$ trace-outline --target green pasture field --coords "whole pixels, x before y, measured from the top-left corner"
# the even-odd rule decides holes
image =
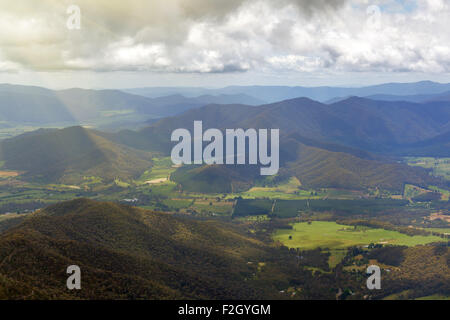
[[[435,295],[426,296],[414,299],[417,300],[450,300],[450,296],[445,296],[437,294],[433,294]]]
[[[171,197],[176,197],[176,185],[174,182],[168,181],[167,182],[153,185],[145,186],[146,189],[151,190],[151,194],[154,196]]]
[[[65,188],[57,189],[25,188],[21,188],[20,190],[12,192],[2,191],[0,193],[0,203],[16,202],[21,203],[40,200],[41,201],[60,201],[67,200],[77,197],[77,190],[69,189]]]
[[[448,190],[443,189],[436,186],[428,186],[427,189],[416,186],[409,184],[405,184],[404,190],[404,194],[403,198],[408,199],[410,199],[429,192],[434,191],[441,193],[442,197],[441,198],[442,201],[448,201],[450,196],[450,191]]]
[[[266,198],[279,199],[297,199],[314,196],[314,190],[306,190],[300,189],[301,185],[300,181],[295,177],[291,177],[290,179],[273,187],[260,187],[256,186],[252,188],[247,191],[240,193],[236,193],[237,196],[248,199]]]
[[[405,184],[404,189],[404,197],[405,199],[409,199],[420,195],[427,192],[427,190],[410,184]]]
[[[121,188],[126,188],[130,186],[130,185],[131,184],[124,181],[119,180],[121,179],[116,178],[114,181],[114,183],[118,186],[123,187]]]
[[[179,209],[186,208],[192,205],[193,201],[189,199],[166,199],[162,201],[162,203],[170,208]]]
[[[214,199],[208,199],[204,200],[200,199],[196,199],[192,205],[191,208],[197,211],[198,212],[204,211],[217,214],[224,215],[231,215],[233,208],[232,209],[233,204],[232,202],[224,201],[217,201]]]
[[[413,166],[419,166],[425,168],[432,169],[433,175],[442,177],[447,180],[450,180],[450,158],[443,158],[421,157],[408,157],[404,160],[406,160],[407,164]]]
[[[450,191],[434,186],[429,186],[429,189],[432,190],[439,192],[442,194],[442,199],[440,200],[447,201],[448,201],[450,197]]]
[[[330,256],[328,262],[330,268],[332,269],[336,267],[336,265],[340,263],[347,254],[347,250],[345,249],[332,249],[334,250],[329,250]]]
[[[84,183],[82,184],[90,185],[94,184],[98,184],[102,183],[102,179],[100,177],[92,176],[85,176],[84,178],[83,176]]]
[[[352,226],[340,225],[334,222],[320,221],[314,221],[310,223],[295,223],[292,230],[284,229],[276,230],[273,235],[273,239],[282,243],[289,248],[300,248],[304,250],[308,250],[317,248],[342,249],[354,246],[368,245],[371,243],[412,246],[434,242],[440,242],[444,240],[436,236],[410,236],[394,231],[380,229],[376,229],[363,226]],[[291,235],[292,239],[288,239]]]
[[[153,166],[148,170],[146,170],[136,182],[139,184],[143,184],[147,181],[155,180],[156,179],[169,178],[170,174],[176,170],[175,166],[174,168],[170,157],[165,157],[161,158],[152,158]]]
[[[300,181],[295,177],[291,177],[290,179],[273,187],[266,187],[256,186],[244,192],[227,194],[225,198],[233,198],[240,197],[244,199],[262,199],[267,198],[271,199],[288,200],[322,199],[326,198],[347,200],[356,199],[362,195],[362,192],[358,191],[331,189],[321,189],[317,190],[311,189],[302,189]]]

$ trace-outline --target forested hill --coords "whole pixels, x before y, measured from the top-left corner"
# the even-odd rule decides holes
[[[117,144],[98,135],[96,131],[91,130],[81,127],[70,127],[59,130],[39,130],[21,135],[13,138],[0,141],[0,158],[4,163],[4,168],[18,171],[24,179],[43,182],[78,183],[86,176],[94,176],[109,181],[115,178],[130,179],[141,174],[145,170],[151,166],[151,153],[135,150],[129,147]]]
[[[267,258],[268,246],[244,235],[233,227],[215,222],[199,222],[191,219],[177,218],[167,214],[151,212],[132,207],[83,199],[78,199],[51,206],[30,216],[21,224],[0,235],[0,298],[30,298],[147,299],[247,299],[275,298],[278,292],[271,282],[246,281],[255,270],[247,262]],[[78,265],[82,271],[82,290],[69,292],[66,287],[66,267],[73,264]]]

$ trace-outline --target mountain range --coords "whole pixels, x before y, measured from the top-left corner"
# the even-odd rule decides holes
[[[412,83],[391,83],[362,87],[332,87],[328,86],[314,87],[290,86],[232,86],[221,88],[180,87],[150,87],[127,89],[122,90],[131,93],[151,97],[157,97],[175,94],[181,94],[188,97],[193,97],[208,94],[216,95],[223,94],[244,94],[255,97],[269,103],[301,97],[305,97],[322,102],[326,102],[333,98],[354,96],[365,97],[378,94],[404,96],[409,95],[430,94],[440,94],[450,91],[450,84],[444,84],[428,81],[423,81]]]
[[[143,123],[147,120],[180,114],[188,110],[211,104],[234,104],[259,105],[297,98],[304,97],[318,101],[330,103],[344,100],[351,96],[365,97],[376,100],[420,102],[441,101],[449,101],[450,85],[426,81],[415,83],[396,83],[357,88],[325,87],[250,86],[234,86],[216,89],[180,87],[166,88],[146,88],[115,90],[96,90],[75,88],[62,90],[52,90],[40,87],[5,84],[0,84],[0,120],[5,125],[10,122],[19,123],[52,124],[56,123],[77,124],[89,121],[98,127],[102,125],[109,128],[117,126],[117,123]]]
[[[150,98],[114,90],[87,90],[77,89],[54,91],[37,87],[26,87],[3,85],[0,89],[0,93],[7,92],[20,96],[37,95],[64,102],[68,110],[76,109],[76,100],[85,107],[66,114],[83,118],[90,106],[101,114],[104,110],[121,109],[124,104],[139,114],[175,114],[149,123],[143,129],[106,132],[79,127],[72,127],[60,130],[40,130],[0,141],[0,157],[5,169],[19,171],[23,179],[36,181],[74,183],[86,176],[96,176],[108,181],[118,178],[125,180],[133,179],[152,166],[152,156],[156,153],[169,155],[173,144],[170,140],[171,132],[178,128],[192,129],[194,120],[202,120],[204,129],[211,128],[253,128],[257,129],[280,128],[280,172],[276,179],[286,179],[294,175],[307,187],[330,187],[356,189],[379,188],[401,191],[405,182],[421,186],[442,185],[442,181],[431,176],[427,170],[416,167],[412,168],[399,162],[398,156],[433,156],[450,157],[450,101],[434,101],[419,103],[404,101],[383,101],[357,97],[352,97],[330,104],[323,103],[306,98],[298,98],[254,106],[242,104],[210,104],[198,106],[216,100],[231,101],[237,97],[255,103],[259,101],[240,93],[236,96],[202,96],[194,98],[186,98],[180,95]],[[171,177],[190,191],[231,192],[248,189],[260,179],[254,166],[246,166],[242,168],[213,166],[204,168],[192,167],[179,168]],[[414,85],[436,92],[446,86],[432,83],[419,83]],[[413,84],[405,85],[380,86],[385,89],[395,87],[399,92],[408,93]],[[212,181],[216,181],[214,188],[208,188]]]
[[[172,131],[178,128],[186,128],[192,131],[193,120],[202,120],[204,129],[211,128],[218,128],[223,130],[227,128],[279,128],[281,133],[280,161],[281,169],[280,177],[295,176],[308,187],[339,187],[356,188],[379,187],[395,190],[401,190],[406,182],[421,185],[438,183],[425,169],[413,168],[399,163],[391,156],[401,154],[402,150],[409,155],[414,154],[414,148],[421,148],[416,152],[430,156],[436,154],[448,156],[450,151],[441,147],[447,142],[450,116],[450,102],[433,102],[425,104],[389,102],[353,97],[329,106],[306,98],[291,99],[273,104],[254,107],[241,105],[210,105],[189,111],[174,117],[169,117],[138,131],[125,131],[106,135],[108,139],[137,149],[159,151],[169,155],[172,145],[168,138]],[[237,185],[247,186],[256,180],[255,170],[248,169],[247,174],[233,174],[229,171],[236,168],[220,168],[213,166],[205,176],[205,170],[195,169],[178,169],[184,173],[174,173],[173,178],[188,186],[187,180],[204,181],[227,181],[217,190],[209,188],[212,192],[221,192],[235,190]],[[196,183],[193,191],[197,191],[200,184]],[[432,139],[436,137],[441,137],[436,141]]]
[[[213,103],[242,103],[250,105],[256,105],[264,102],[260,100],[243,94],[227,95],[223,94],[215,96],[207,95],[191,98],[187,98],[180,95],[172,95],[153,99],[117,90],[93,90],[81,89],[53,90],[37,87],[0,84],[0,121],[9,122],[40,124],[66,123],[79,124],[86,121],[99,120],[104,122],[108,119],[112,122],[131,120],[142,123],[149,119],[179,114],[190,109]]]
[[[403,102],[377,101],[363,98],[353,97],[330,105],[324,104],[305,98],[298,98],[255,107],[242,105],[211,105],[191,110],[178,116],[166,118],[146,128],[140,130],[134,142],[138,146],[140,142],[139,135],[148,136],[168,136],[175,128],[190,128],[194,120],[202,120],[205,128],[279,128],[282,135],[297,133],[302,137],[317,141],[338,144],[371,152],[381,151],[386,152],[391,148],[395,148],[433,138],[450,131],[450,102],[433,102],[422,104]],[[126,144],[133,144],[132,137],[128,142],[125,133],[117,136]]]
[[[447,92],[435,94],[406,95],[405,96],[399,95],[392,95],[382,94],[372,95],[365,97],[373,100],[392,101],[404,101],[420,103],[438,101],[450,101],[450,91]]]

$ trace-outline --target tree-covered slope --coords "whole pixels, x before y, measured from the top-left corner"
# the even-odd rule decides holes
[[[197,221],[120,205],[79,199],[54,205],[32,215],[23,222],[0,236],[0,298],[85,298],[166,299],[187,298],[234,299],[274,297],[278,293],[271,282],[245,281],[254,272],[248,261],[257,261],[267,256],[268,247],[259,241],[245,236],[234,227],[214,222]],[[82,290],[69,292],[66,287],[66,267],[75,264],[82,269]]]
[[[20,171],[23,178],[37,181],[74,183],[83,179],[83,176],[96,176],[106,180],[111,180],[115,178],[128,179],[138,175],[151,165],[151,157],[149,153],[132,149],[128,147],[116,144],[100,136],[94,131],[80,127],[72,127],[59,130],[40,130],[1,141],[0,146],[0,158],[4,163],[4,168]]]

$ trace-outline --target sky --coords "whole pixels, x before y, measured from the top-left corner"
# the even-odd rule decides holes
[[[358,86],[390,82],[408,82],[424,80],[450,82],[450,0],[185,0],[95,0],[50,0],[40,1],[18,0],[0,0],[0,82],[43,86],[53,88],[81,87],[86,88],[126,88],[152,86],[188,86],[221,87],[229,85]]]

